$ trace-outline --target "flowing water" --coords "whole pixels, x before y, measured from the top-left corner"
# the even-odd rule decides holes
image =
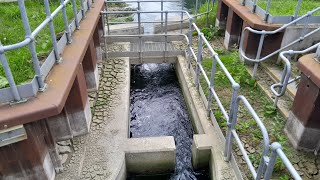
[[[155,177],[132,177],[128,179],[161,179],[184,180],[209,179],[208,171],[203,171],[195,172],[192,167],[191,158],[192,154],[191,150],[193,133],[193,129],[179,84],[178,80],[176,76],[174,66],[171,64],[144,64],[133,66],[131,70],[131,94],[130,98],[131,102],[131,113],[130,134],[132,138],[163,136],[174,136],[176,147],[176,166],[174,174]]]
[[[183,10],[190,11],[195,7],[196,1],[197,0],[177,0],[180,2],[165,2],[164,0],[163,6],[164,4],[163,9],[164,11],[169,10]],[[161,9],[161,3],[159,2],[144,2],[140,3],[140,10],[143,11],[160,11]],[[158,20],[158,22],[161,18],[161,14],[159,13],[149,13],[147,14],[141,14],[141,21],[153,21]],[[145,23],[144,25],[143,23],[144,28],[144,32],[147,34],[153,33],[153,28],[154,24]],[[168,18],[180,18],[182,14],[173,14],[169,13]],[[129,3],[129,6],[133,8],[137,8],[137,3]],[[138,21],[138,17],[136,14],[134,17],[134,21]],[[199,0],[199,4],[204,2],[207,0]],[[165,18],[165,16],[163,13],[163,18]]]

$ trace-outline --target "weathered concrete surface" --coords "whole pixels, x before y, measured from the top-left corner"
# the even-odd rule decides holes
[[[112,35],[135,35],[139,34],[139,29],[137,24],[116,24],[118,25],[114,25],[110,26],[109,31],[110,29],[109,34]],[[142,24],[140,28],[140,33],[143,34],[144,32],[144,27]],[[106,34],[108,34],[108,30],[107,27],[105,28]]]
[[[300,38],[301,35],[304,35],[314,30],[320,26],[315,24],[314,25],[310,25],[306,27],[306,30],[304,30],[304,25],[291,26],[287,28],[286,28],[281,45],[281,47],[283,47],[296,40]],[[291,46],[285,50],[300,50],[305,49],[311,46],[320,41],[320,30],[312,35],[304,39],[300,42],[295,44],[296,45]]]
[[[129,139],[129,103],[130,81],[130,75],[129,58],[109,60],[103,62],[101,78],[93,119],[90,134],[73,139],[73,148],[74,152],[65,165],[65,172],[58,174],[56,179],[125,179],[127,171],[134,173],[155,173],[173,171],[175,163],[175,146],[173,137],[163,137],[149,138]]]
[[[173,16],[168,18],[167,31],[180,30],[180,28],[184,29],[189,27],[189,20],[184,20],[182,23],[182,24],[179,22],[169,22],[172,21],[179,21],[181,20],[181,16]],[[164,22],[162,27],[161,24],[162,23],[154,23],[154,34],[161,33],[163,29],[163,32],[165,32],[165,24]],[[188,16],[184,15],[183,19],[186,19],[187,17]],[[159,18],[154,21],[161,21],[161,19]],[[163,21],[165,21],[165,17],[164,15]]]

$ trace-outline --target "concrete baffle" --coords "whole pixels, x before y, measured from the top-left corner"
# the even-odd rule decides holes
[[[292,110],[290,111],[288,120],[285,127],[285,131],[290,141],[296,149],[299,149],[309,151],[313,151],[317,152],[320,148],[320,73],[320,64],[314,60],[314,54],[310,54],[301,57],[297,65],[302,73],[301,78],[293,105]]]

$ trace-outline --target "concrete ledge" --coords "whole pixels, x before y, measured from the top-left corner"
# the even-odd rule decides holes
[[[262,30],[274,30],[279,27],[280,27],[280,25],[270,24],[264,22],[262,18],[257,15],[252,13],[247,7],[242,5],[240,1],[236,0],[222,0],[230,9],[231,7],[233,11],[245,21],[249,24],[249,26],[253,28],[253,29]]]
[[[143,175],[173,172],[175,167],[176,157],[176,149],[174,139],[171,135],[166,137],[161,137],[139,138],[134,138],[128,139],[128,150],[126,150],[126,155],[125,155],[127,171],[131,173],[138,174],[145,174]]]
[[[193,139],[192,150],[192,163],[194,168],[197,169],[201,169],[209,166],[209,160],[211,155],[211,151],[212,145],[210,140],[208,136],[204,134],[200,135],[194,135]]]
[[[109,26],[110,34],[111,35],[135,35],[139,34],[138,24],[118,24],[117,25],[113,25]],[[140,30],[141,34],[145,33],[144,32],[144,28],[143,25],[141,25]],[[106,29],[106,34],[108,34],[107,29],[108,28],[104,28]]]

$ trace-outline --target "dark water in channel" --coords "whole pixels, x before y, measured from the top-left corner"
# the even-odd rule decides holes
[[[192,124],[190,120],[184,100],[173,65],[169,64],[144,64],[131,67],[131,105],[130,109],[131,113],[130,134],[132,138],[163,136],[174,136],[176,147],[176,166],[174,174],[150,177],[130,177],[127,179],[161,179],[184,180],[209,179],[208,172],[204,170],[197,172],[193,171],[191,160],[192,153],[191,151],[193,132]]]

